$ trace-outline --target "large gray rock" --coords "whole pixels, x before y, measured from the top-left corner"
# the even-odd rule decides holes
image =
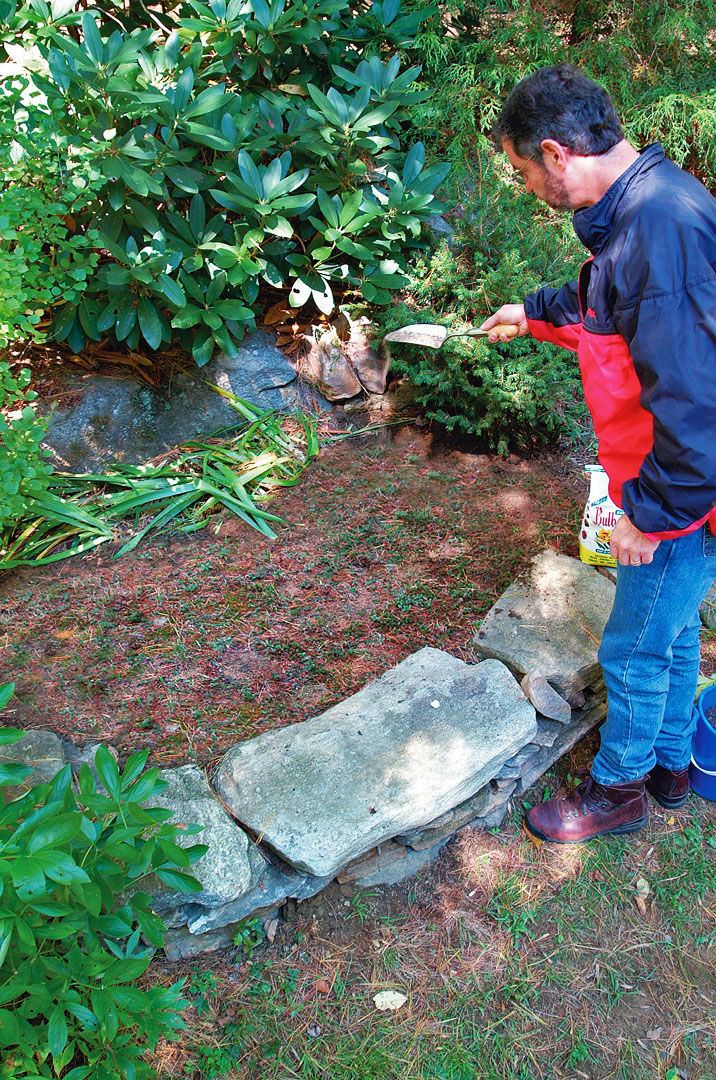
[[[440,651],[426,647],[353,696],[311,720],[257,736],[235,747],[226,755],[216,775],[215,786],[235,817],[263,838],[263,842],[296,867],[317,876],[332,876],[351,859],[400,833],[428,823],[474,794],[536,731],[535,712],[504,665],[493,661],[471,665]]]
[[[473,640],[481,656],[501,659],[519,678],[531,671],[539,671],[564,698],[569,698],[600,678],[597,651],[614,598],[614,586],[610,580],[579,560],[546,549],[534,559],[525,577],[512,583],[487,614]]]
[[[251,891],[264,870],[265,862],[246,833],[235,823],[214,795],[202,771],[196,766],[187,765],[174,769],[160,770],[160,777],[169,784],[161,794],[151,796],[148,804],[171,810],[173,824],[195,824],[203,827],[201,833],[177,834],[177,843],[184,847],[199,844],[208,845],[208,851],[188,870],[203,885],[200,893],[187,894],[172,889],[154,878],[143,886],[153,898],[152,906],[159,914],[166,915],[167,925],[178,925],[177,912],[190,902],[193,910],[221,907]]]
[[[31,766],[33,770],[21,784],[12,787],[8,786],[2,788],[6,799],[15,798],[24,793],[34,786],[50,782],[66,763],[61,741],[58,736],[48,730],[30,729],[17,742],[0,746],[0,763]]]
[[[44,442],[53,452],[53,463],[57,469],[73,472],[96,471],[111,461],[134,463],[147,461],[175,447],[220,428],[237,424],[240,418],[228,402],[207,384],[214,384],[264,408],[291,411],[302,405],[328,407],[318,392],[299,385],[295,371],[266,332],[255,332],[242,342],[235,357],[220,355],[202,368],[190,369],[188,373],[174,375],[169,388],[158,390],[125,378],[91,376],[70,372],[64,375],[69,389],[81,394],[81,399],[69,408],[59,409],[50,416],[48,429]]]

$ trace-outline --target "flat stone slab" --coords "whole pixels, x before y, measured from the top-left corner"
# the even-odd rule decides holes
[[[436,861],[442,849],[448,841],[443,839],[429,847],[421,850],[408,850],[404,858],[365,874],[359,878],[353,883],[360,888],[369,888],[382,885],[391,886],[415,876],[421,871]]]
[[[501,660],[520,678],[532,671],[539,671],[559,694],[566,698],[592,684],[601,674],[597,658],[597,651],[614,598],[614,585],[609,579],[579,560],[546,549],[534,559],[525,577],[512,583],[487,614],[473,640],[480,655]]]
[[[347,862],[394,836],[429,823],[476,793],[536,732],[535,711],[506,667],[493,659],[472,666],[439,650],[425,647],[355,695],[313,719],[258,736],[234,747],[223,759],[215,779],[215,787],[233,815],[294,867],[317,876],[335,875]]]
[[[606,701],[598,701],[589,705],[584,709],[573,714],[573,723],[568,726],[562,725],[562,729],[556,741],[550,746],[541,746],[523,766],[523,770],[516,783],[515,796],[523,794],[560,758],[565,754],[585,735],[605,719],[607,708]]]
[[[229,904],[209,909],[191,904],[191,897],[186,897],[186,906],[177,913],[181,916],[176,925],[186,925],[190,933],[199,936],[227,925],[234,926],[247,917],[270,910],[285,903],[288,899],[307,900],[322,891],[333,880],[327,877],[319,878],[309,875],[289,874],[266,862],[263,871],[251,890]]]

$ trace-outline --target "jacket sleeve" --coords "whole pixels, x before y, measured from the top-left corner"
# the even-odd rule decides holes
[[[582,323],[578,294],[577,281],[571,281],[558,289],[545,287],[525,297],[525,309],[530,332],[537,340],[552,343],[576,352],[581,333]]]
[[[623,509],[635,526],[655,539],[670,539],[701,526],[716,505],[716,276],[713,269],[700,280],[673,293],[657,292],[640,296],[628,310],[615,310],[615,327],[628,343],[641,388],[640,403],[654,417],[654,445],[644,460],[638,475],[624,484],[622,491]]]

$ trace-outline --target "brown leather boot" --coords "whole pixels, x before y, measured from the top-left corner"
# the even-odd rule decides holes
[[[566,797],[552,799],[530,809],[524,819],[524,827],[531,839],[564,844],[582,842],[606,833],[626,833],[636,831],[646,823],[647,803],[644,778],[617,785],[603,786],[590,776]]]
[[[646,789],[661,806],[671,809],[681,807],[687,799],[690,789],[689,768],[677,771],[673,771],[656,764],[646,778]]]

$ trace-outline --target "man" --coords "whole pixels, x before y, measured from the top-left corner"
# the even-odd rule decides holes
[[[548,800],[527,812],[524,827],[534,839],[563,843],[581,842],[603,833],[631,833],[646,823],[647,791],[664,807],[680,807],[688,796],[690,748],[696,718],[693,706],[699,668],[699,606],[716,573],[716,201],[694,177],[678,168],[656,143],[640,153],[625,139],[614,107],[605,90],[569,64],[539,70],[515,86],[504,105],[495,129],[502,147],[529,191],[555,209],[572,210],[575,232],[591,253],[576,280],[558,289],[544,288],[526,298],[523,304],[506,304],[482,325],[487,330],[499,323],[517,324],[520,332],[576,351],[612,499],[625,511],[612,532],[611,551],[619,563],[615,599],[599,653],[608,695],[608,711],[589,778],[565,798]]]

